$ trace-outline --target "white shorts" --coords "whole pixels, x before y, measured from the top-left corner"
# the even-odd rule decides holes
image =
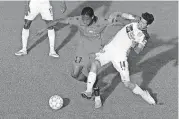
[[[53,20],[53,13],[52,6],[49,5],[49,7],[45,6],[44,8],[42,4],[42,6],[39,5],[38,7],[36,6],[34,7],[30,6],[30,11],[27,16],[24,17],[24,19],[30,20],[34,20],[37,15],[40,14],[43,20]]]
[[[95,59],[99,61],[102,67],[103,66],[107,64],[107,63],[112,62],[112,63],[114,67],[120,74],[122,82],[125,82],[130,81],[129,72],[128,64],[127,59],[128,58],[118,59],[120,58],[115,58],[115,57],[112,52],[105,51],[101,52],[103,51],[96,53],[96,57]],[[118,54],[119,56],[121,55],[119,54]]]

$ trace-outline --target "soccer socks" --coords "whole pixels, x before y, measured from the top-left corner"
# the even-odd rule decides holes
[[[86,92],[92,92],[93,86],[96,80],[96,73],[90,72],[89,73],[87,83],[87,88]]]
[[[135,88],[133,90],[134,95],[135,94],[142,95],[144,91],[136,84]]]
[[[23,27],[22,34],[22,50],[25,50],[26,52],[27,48],[27,43],[29,35],[29,29],[24,29]]]
[[[54,52],[55,50],[54,51],[55,39],[55,32],[53,28],[52,30],[48,30],[48,34],[50,47],[50,52]]]

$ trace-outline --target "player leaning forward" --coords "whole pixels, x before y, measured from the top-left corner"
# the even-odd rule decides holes
[[[134,48],[134,51],[138,54],[142,51],[146,44],[149,38],[149,36],[147,32],[147,28],[154,20],[154,18],[152,14],[147,13],[143,13],[141,17],[139,17],[132,15],[124,13],[117,12],[112,15],[120,16],[124,16],[128,19],[132,19],[137,21],[133,22],[124,26],[107,45],[105,45],[103,49],[100,52],[96,53],[96,57],[94,62],[92,64],[88,77],[87,86],[87,90],[84,92],[82,92],[82,96],[86,98],[87,98],[91,97],[92,93],[93,86],[96,81],[96,76],[99,69],[101,67],[110,62],[112,62],[113,65],[116,70],[120,73],[121,79],[125,86],[126,87],[132,90],[133,93],[139,95],[146,101],[150,104],[155,104],[155,101],[151,96],[148,91],[145,91],[141,89],[138,85],[133,83],[130,81],[128,65],[127,58],[129,51],[130,53],[131,48]],[[101,106],[101,100],[99,96],[95,98],[95,107],[98,108]]]
[[[45,20],[46,24],[49,24],[52,20],[53,22],[53,13],[51,4],[49,0],[28,0],[30,1],[26,1],[26,12],[27,12],[24,18],[25,20],[24,29],[23,27],[22,34],[22,49],[16,53],[14,54],[19,56],[24,55],[28,54],[27,53],[27,43],[29,35],[29,29],[31,25],[32,22],[38,14],[41,14],[43,20]],[[49,27],[48,29],[48,33],[50,48],[49,56],[55,57],[59,57],[59,56],[55,51],[54,47],[55,43],[55,32],[53,27]],[[65,2],[63,2],[64,6],[64,8],[66,7]]]

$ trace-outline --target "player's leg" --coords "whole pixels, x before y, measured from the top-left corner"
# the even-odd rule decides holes
[[[89,61],[86,62],[83,68],[81,73],[78,78],[78,80],[83,81],[86,83],[87,83],[87,78],[89,74],[92,63],[95,61],[95,54],[90,54],[89,57]],[[93,92],[92,96],[90,94],[90,98],[91,97],[94,96],[95,102],[95,108],[97,108],[101,107],[102,103],[101,104],[100,92],[99,87],[97,87],[98,78],[96,76],[96,80],[93,86]],[[87,99],[89,99],[88,97]]]
[[[84,66],[86,59],[87,61],[87,56],[88,56],[87,52],[84,48],[82,43],[79,43],[77,48],[76,53],[75,60],[74,60],[72,65],[74,65],[72,67],[71,76],[76,79],[78,80],[82,80],[77,78],[84,78],[82,77],[84,76],[80,73],[82,73],[82,70]],[[80,75],[82,76],[80,77],[79,77]]]
[[[98,84],[98,79],[99,81],[98,77],[97,75],[96,80],[93,86],[93,94],[95,101],[95,108],[97,108],[101,107],[100,91]],[[94,62],[96,57],[95,53],[90,53],[89,56],[89,62],[86,67],[87,68],[83,68],[83,72],[87,77],[88,75],[89,74],[92,63]],[[85,69],[87,70],[84,70]]]
[[[81,92],[83,93],[81,94],[83,98],[85,98],[90,99],[92,96],[94,83],[96,82],[96,78],[97,72],[98,70],[101,66],[100,62],[97,60],[96,60],[92,63],[90,71],[88,75],[87,82],[87,88],[85,92]]]
[[[59,57],[60,56],[56,53],[55,48],[55,31],[53,27],[52,25],[52,27],[48,27],[47,31],[48,29],[48,33],[49,43],[50,49],[49,56],[55,57]],[[42,6],[40,10],[40,11],[43,21],[44,19],[47,25],[51,22],[53,21],[53,11],[52,6],[49,5],[49,7],[45,6],[44,7]]]
[[[83,57],[83,70],[82,68],[81,72],[78,77],[77,80],[82,81],[86,83],[87,81],[88,74],[89,74],[92,62],[95,60],[95,53],[92,54],[91,52],[90,54],[88,53],[89,51],[84,50],[87,51],[82,54],[84,54]]]
[[[102,106],[101,97],[100,99],[99,90],[97,87],[95,90],[95,86],[94,86],[97,79],[97,75],[98,71],[100,68],[101,67],[110,62],[110,57],[111,59],[110,54],[112,53],[108,52],[98,52],[100,53],[96,53],[96,57],[95,59],[92,63],[89,74],[88,73],[87,83],[87,87],[86,91],[82,92],[81,94],[83,98],[85,98],[90,99],[92,96],[92,92],[94,87],[95,99],[95,108],[98,108]]]
[[[23,28],[22,31],[22,49],[14,54],[18,56],[25,55],[27,54],[27,44],[29,35],[29,31],[31,24],[34,19],[39,13],[38,9],[37,9],[34,7],[30,7],[30,11],[24,18],[25,23]]]
[[[79,75],[80,75],[83,68],[83,62],[82,64],[83,57],[79,56],[76,56],[75,61],[73,63],[71,74],[72,77],[76,79],[78,79]]]
[[[55,57],[59,57],[60,56],[56,53],[55,48],[55,32],[53,26],[48,28],[48,33],[49,43],[50,49],[49,56]],[[45,20],[46,24],[48,24],[53,21],[49,20]]]
[[[148,92],[149,91],[143,91],[138,85],[131,82],[130,79],[128,66],[128,62],[125,60],[123,61],[114,61],[112,62],[114,67],[115,67],[116,70],[120,73],[121,79],[125,86],[126,87],[130,89],[130,91],[131,89],[133,93],[139,95],[146,101],[150,104],[155,104],[155,101]]]
[[[81,82],[87,83],[87,77],[82,71],[77,78],[78,81],[83,81]],[[84,68],[84,67],[83,66],[83,68]],[[82,68],[82,70],[83,70],[83,69]]]

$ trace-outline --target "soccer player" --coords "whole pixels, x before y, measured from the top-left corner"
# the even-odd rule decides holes
[[[73,65],[73,69],[71,74],[72,76],[73,77],[79,80],[83,80],[87,77],[89,70],[88,72],[86,67],[84,70],[84,66],[87,66],[89,63],[91,58],[92,60],[94,56],[95,57],[93,54],[97,52],[103,47],[104,43],[101,37],[101,35],[104,30],[107,26],[118,24],[118,25],[122,25],[123,24],[116,20],[114,21],[103,18],[102,18],[95,16],[93,9],[90,7],[86,7],[84,8],[83,8],[80,16],[76,16],[72,17],[58,19],[53,22],[53,23],[49,25],[49,27],[54,25],[58,23],[58,22],[61,23],[69,24],[77,26],[80,33],[80,37],[78,46],[75,58]]]
[[[135,21],[124,26],[107,45],[105,45],[103,49],[100,52],[96,53],[96,57],[91,66],[91,68],[88,77],[87,83],[87,87],[86,91],[82,92],[81,94],[83,98],[91,98],[93,91],[93,86],[96,81],[96,79],[97,73],[100,68],[101,67],[110,62],[111,62],[116,70],[120,73],[121,79],[125,86],[126,87],[130,89],[135,94],[139,95],[146,101],[150,104],[155,105],[155,101],[151,96],[148,91],[142,90],[138,85],[131,82],[130,79],[128,66],[127,57],[131,49],[135,49],[133,50],[138,54],[142,51],[146,44],[149,38],[149,34],[147,32],[147,28],[154,20],[154,18],[152,14],[148,13],[147,12],[142,14],[141,17],[138,17],[127,13],[123,14],[119,12],[115,12],[112,16],[111,20],[115,20],[121,15],[127,19],[130,19]],[[102,106],[100,96],[96,96],[95,99],[95,108],[98,108]]]
[[[25,11],[26,13],[25,18],[24,16],[25,22],[24,27],[22,31],[22,49],[16,53],[14,54],[18,56],[26,55],[27,53],[27,43],[29,35],[29,29],[31,25],[32,22],[38,14],[41,14],[43,20],[48,24],[53,21],[53,13],[51,4],[49,0],[29,0],[31,1],[26,1]],[[50,48],[49,56],[55,57],[59,57],[59,56],[55,51],[54,44],[55,46],[55,32],[53,27],[48,27],[48,33]],[[63,6],[61,10],[63,12],[65,12],[66,8],[66,6],[65,2],[63,2]]]

